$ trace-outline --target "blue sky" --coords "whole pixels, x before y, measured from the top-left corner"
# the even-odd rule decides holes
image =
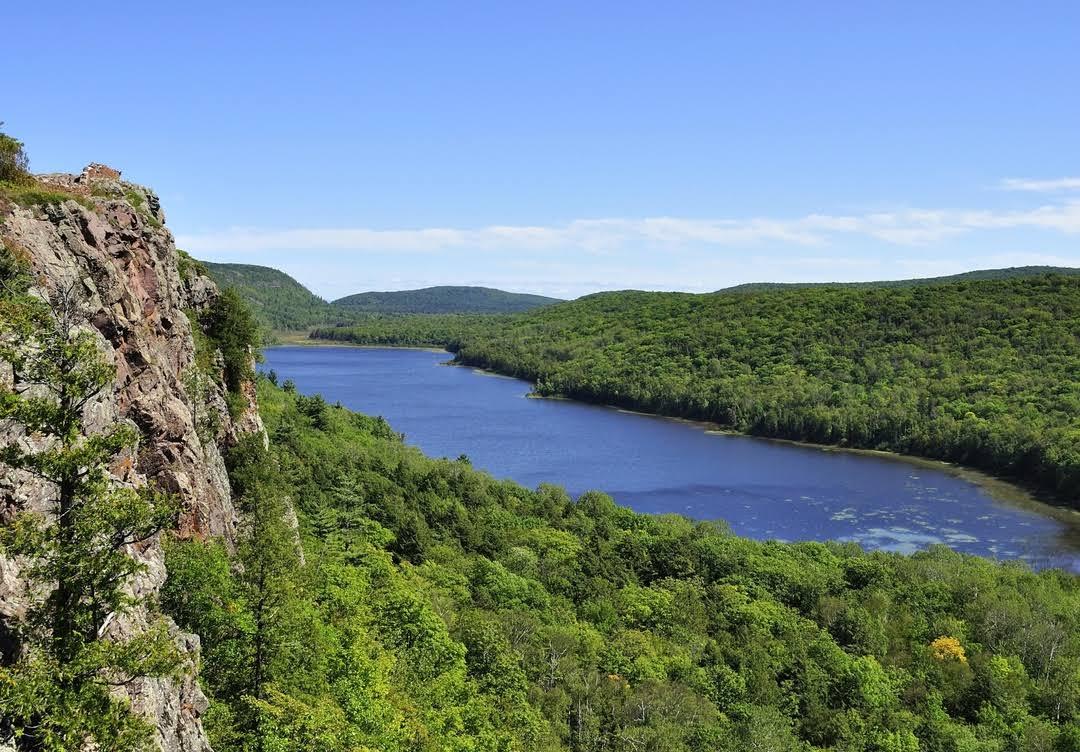
[[[619,288],[710,290],[749,280],[855,280],[925,276],[1017,264],[1080,265],[1080,2],[504,3],[454,2],[152,3],[20,3],[4,10],[2,121],[26,143],[36,171],[77,171],[88,161],[106,162],[159,192],[178,244],[204,259],[276,265],[328,298],[368,289],[400,289],[435,284],[479,284],[566,296]]]

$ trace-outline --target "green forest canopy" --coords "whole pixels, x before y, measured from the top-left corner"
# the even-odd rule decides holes
[[[221,289],[235,288],[251,307],[256,317],[264,327],[271,330],[298,331],[319,325],[323,325],[352,320],[347,314],[336,310],[326,301],[312,293],[289,275],[270,267],[242,264],[200,262]]]
[[[197,262],[222,289],[235,288],[248,303],[262,326],[268,331],[287,332],[303,331],[315,327],[363,321],[372,316],[424,313],[497,313],[518,312],[559,302],[557,299],[480,287],[456,287],[444,286],[392,292],[367,292],[345,297],[330,303],[314,294],[288,274],[273,268],[248,264]]]
[[[373,344],[437,344],[454,351],[458,361],[535,381],[538,392],[711,421],[757,435],[888,450],[957,462],[1028,482],[1073,503],[1080,501],[1080,276],[1048,275],[918,286],[872,288],[835,286],[705,294],[626,292],[598,294],[516,316],[380,318],[347,327],[317,329],[312,337]]]
[[[472,313],[483,314],[520,312],[561,302],[559,299],[530,294],[514,293],[483,287],[455,286],[437,286],[422,289],[384,292],[368,292],[351,295],[334,301],[332,305],[355,311],[390,314],[421,314]]]
[[[755,292],[773,289],[788,288],[823,287],[857,287],[868,288],[921,286],[966,281],[995,280],[1037,276],[1044,276],[1048,274],[1070,275],[1080,275],[1080,268],[1044,266],[1022,266],[996,269],[979,270],[938,277],[858,282],[780,283],[769,282],[747,283],[721,289],[720,292]]]
[[[585,752],[786,751],[904,752],[977,750],[1080,751],[1080,579],[1058,570],[1032,573],[1022,563],[999,564],[937,548],[911,556],[864,552],[853,544],[755,542],[733,536],[718,523],[637,514],[594,492],[574,501],[553,485],[530,490],[476,471],[465,461],[432,460],[404,444],[387,424],[261,380],[257,390],[271,448],[252,438],[228,457],[231,479],[246,521],[234,558],[218,542],[178,542],[170,546],[163,606],[182,626],[203,638],[203,681],[212,703],[205,720],[217,750],[312,750]],[[290,499],[300,515],[298,532],[284,522]]]

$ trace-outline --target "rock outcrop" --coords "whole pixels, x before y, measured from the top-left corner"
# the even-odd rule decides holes
[[[142,438],[137,453],[112,471],[116,482],[137,485],[153,483],[178,496],[182,502],[181,535],[234,537],[237,521],[221,450],[244,432],[262,432],[252,389],[241,419],[231,420],[221,388],[212,379],[200,395],[192,395],[186,377],[195,366],[196,348],[191,319],[217,299],[217,287],[190,263],[182,263],[155,193],[119,179],[119,171],[93,164],[80,175],[41,175],[40,181],[73,194],[80,199],[32,206],[0,206],[0,241],[28,258],[40,293],[52,302],[63,296],[76,299],[81,318],[99,335],[101,352],[117,366],[115,386],[87,409],[87,430],[95,430],[123,420],[136,425]],[[144,680],[129,690],[133,706],[158,726],[160,747],[167,752],[199,752],[211,750],[199,719],[207,704],[193,677],[199,649],[198,638],[175,630],[175,641],[188,658],[191,670],[183,680]],[[0,469],[0,520],[24,509],[47,510],[52,490],[28,475]],[[27,597],[16,562],[0,557],[0,617],[16,617],[25,610]],[[133,585],[137,595],[153,594],[165,580],[164,556],[159,540],[131,551],[147,568]],[[108,628],[117,638],[136,633],[146,625],[146,614],[135,612],[115,621]],[[208,411],[214,414],[209,433],[196,417]],[[20,429],[0,424],[0,439]]]

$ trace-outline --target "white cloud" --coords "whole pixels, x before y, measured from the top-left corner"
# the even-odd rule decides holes
[[[1080,195],[1047,193],[1035,208],[905,208],[839,213],[818,212],[795,217],[695,218],[667,216],[590,218],[545,224],[380,229],[369,227],[271,229],[238,227],[215,232],[179,234],[177,245],[203,259],[267,264],[284,270],[329,299],[370,289],[405,289],[436,284],[475,284],[570,297],[600,290],[628,288],[703,291],[751,281],[813,282],[894,279],[947,274],[981,268],[1028,265],[1080,266]]]
[[[1074,177],[1066,177],[1055,179],[1038,179],[1016,178],[1005,179],[1000,182],[999,187],[1004,190],[1038,192],[1052,192],[1080,190],[1080,178]]]
[[[200,234],[179,235],[178,245],[195,254],[216,253],[259,253],[278,250],[342,251],[365,253],[433,253],[455,249],[473,252],[500,252],[559,250],[605,255],[633,246],[661,252],[686,247],[745,247],[769,242],[805,246],[825,246],[837,238],[862,236],[900,246],[925,245],[955,236],[980,231],[1019,229],[1045,230],[1069,234],[1080,233],[1080,200],[1071,200],[1018,211],[934,209],[910,209],[854,215],[812,214],[797,218],[702,219],[670,217],[580,219],[561,224],[542,226],[517,226],[495,225],[477,228],[378,229],[368,228],[308,228],[277,230],[243,228]]]

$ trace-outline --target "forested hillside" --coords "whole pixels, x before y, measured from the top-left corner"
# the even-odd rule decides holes
[[[978,270],[940,277],[858,282],[786,283],[763,282],[759,283],[748,283],[725,288],[720,292],[756,292],[775,289],[819,287],[855,287],[868,288],[924,286],[966,281],[999,280],[1041,276],[1056,274],[1069,276],[1080,275],[1080,268],[1041,266],[1026,266],[995,269]]]
[[[437,286],[422,289],[384,292],[366,292],[348,296],[334,301],[333,306],[357,312],[394,314],[499,313],[520,312],[560,302],[558,299],[536,295],[515,293],[484,287],[450,286]]]
[[[199,262],[222,289],[233,288],[246,300],[256,317],[265,328],[273,330],[300,331],[315,326],[351,320],[347,312],[335,309],[326,301],[315,295],[290,276],[276,269],[255,265],[205,262]]]
[[[198,264],[222,289],[233,288],[244,298],[264,328],[270,331],[303,331],[315,327],[326,327],[364,321],[374,317],[408,314],[485,314],[520,312],[562,301],[541,296],[513,293],[488,288],[443,286],[414,290],[387,292],[367,292],[345,297],[330,303],[315,295],[288,274],[273,268],[255,265],[196,261],[185,255],[191,263]]]
[[[1080,579],[1059,571],[1032,573],[1023,567],[960,556],[941,547],[909,557],[863,552],[854,545],[761,543],[734,537],[717,524],[635,514],[596,492],[574,501],[555,486],[531,490],[475,472],[466,461],[431,460],[401,442],[389,425],[261,381],[257,390],[271,448],[254,439],[238,446],[229,459],[232,482],[247,521],[235,558],[219,542],[178,541],[169,548],[163,606],[183,627],[202,636],[204,684],[213,702],[205,720],[218,750],[543,751],[804,751],[1080,750]],[[299,509],[298,533],[287,523],[290,503]]]
[[[370,343],[442,344],[456,352],[459,361],[536,381],[536,391],[717,422],[752,434],[896,451],[957,462],[1030,482],[1074,504],[1080,499],[1080,276],[1045,275],[1038,277],[890,288],[821,287],[703,295],[633,292],[599,294],[522,315],[480,321],[458,317],[385,319],[350,328],[316,330],[312,336]]]
[[[334,326],[320,326],[310,330],[310,339],[344,342],[367,345],[404,346],[424,346],[445,347],[453,351],[457,350],[463,340],[489,330],[497,331],[510,325],[513,314],[425,314],[403,315],[371,314],[351,323]]]

